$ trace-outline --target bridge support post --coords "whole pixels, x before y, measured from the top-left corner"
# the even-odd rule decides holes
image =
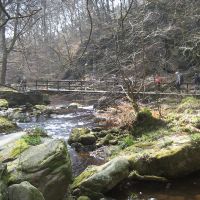
[[[48,91],[48,79],[46,82],[46,88]]]
[[[60,90],[60,83],[61,82],[57,81],[57,90]]]
[[[36,91],[38,88],[38,81],[36,79],[35,84]]]
[[[187,83],[186,87],[187,87],[186,91],[188,94],[189,90],[189,84]]]

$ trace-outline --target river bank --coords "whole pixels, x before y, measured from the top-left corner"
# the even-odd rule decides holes
[[[197,156],[199,150],[198,146],[199,142],[199,100],[189,98],[178,102],[174,102],[170,105],[162,104],[162,118],[154,105],[143,105],[139,117],[135,118],[129,106],[122,104],[116,107],[109,108],[103,111],[94,110],[92,106],[82,106],[79,104],[57,105],[53,112],[49,116],[44,116],[41,111],[41,117],[33,120],[22,122],[18,120],[17,124],[22,130],[31,129],[35,127],[40,127],[46,131],[51,138],[67,141],[73,134],[73,130],[81,130],[87,128],[83,139],[76,141],[82,145],[88,144],[88,138],[95,138],[94,149],[81,149],[77,152],[73,145],[67,147],[72,161],[73,174],[75,179],[72,185],[72,195],[71,199],[78,199],[79,196],[86,195],[93,199],[100,199],[104,196],[113,198],[118,200],[145,199],[193,199],[195,200],[199,198],[198,188],[200,179],[198,172],[193,176],[186,176],[198,171],[198,164],[199,160]],[[93,190],[88,193],[88,183]],[[16,133],[10,135],[16,141]],[[9,135],[3,135],[1,139],[5,138],[8,139]],[[44,106],[37,106],[37,109],[42,108],[46,110]],[[130,116],[134,119],[131,126]],[[97,186],[92,182],[98,180]],[[189,187],[189,192],[184,190]],[[94,168],[93,164],[99,166]],[[71,109],[67,110],[68,106]],[[18,137],[23,136],[24,133]],[[103,187],[107,189],[101,189]]]

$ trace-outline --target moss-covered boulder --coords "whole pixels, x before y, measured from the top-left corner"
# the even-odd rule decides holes
[[[15,131],[19,129],[16,124],[17,123],[14,123],[8,119],[4,117],[0,117],[0,133],[9,133],[13,131]]]
[[[70,158],[68,153],[66,143],[62,140],[48,140],[44,143],[36,146],[32,146],[25,150],[13,161],[7,161],[8,168],[9,180],[9,184],[19,183],[23,181],[27,181],[40,190],[46,199],[51,200],[62,200],[65,194],[72,179],[71,164]]]
[[[92,199],[99,199],[104,196],[102,194],[110,190],[123,180],[128,177],[129,173],[129,163],[127,159],[120,157],[115,159],[114,159],[107,163],[99,167],[92,167],[88,169],[81,174],[76,178],[75,179],[73,183],[72,188],[74,190],[78,188],[80,189],[82,195],[84,195],[88,196]]]
[[[137,171],[138,174],[145,176],[152,176],[163,177],[169,179],[177,178],[178,177],[182,177],[196,171],[200,170],[200,159],[199,155],[200,151],[200,138],[199,134],[194,134],[190,136],[186,135],[181,135],[167,136],[163,138],[158,140],[154,145],[146,147],[140,148],[133,146],[129,147],[125,150],[124,155],[129,156],[129,160],[130,164],[132,170]]]
[[[32,186],[29,182],[26,181],[19,184],[16,184],[12,185],[8,188],[9,200],[45,200],[42,194],[36,187]]]
[[[49,106],[43,105],[35,105],[33,108],[33,114],[34,116],[41,115],[41,114],[48,115],[48,116],[53,113],[53,111]]]
[[[6,165],[2,164],[0,164],[0,200],[7,200],[8,196],[7,195],[7,169]]]
[[[8,101],[5,99],[0,99],[0,109],[3,109],[8,108]]]
[[[74,143],[79,143],[83,145],[91,145],[95,144],[96,140],[96,137],[95,136],[89,129],[85,128],[76,128],[74,129],[73,129],[68,141],[68,142],[71,146]]]
[[[80,190],[79,195],[84,195],[88,196],[92,199],[100,199],[103,195],[103,194],[112,189],[119,183],[123,180],[127,178],[137,180],[149,180],[164,181],[181,177],[188,175],[196,171],[200,171],[200,133],[188,135],[184,134],[176,134],[162,137],[158,139],[154,142],[148,142],[144,143],[140,142],[135,142],[130,146],[118,153],[118,156],[102,166],[90,167],[77,177],[75,179],[72,186],[73,191]]]

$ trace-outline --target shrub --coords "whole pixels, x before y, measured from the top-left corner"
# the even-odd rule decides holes
[[[134,143],[134,139],[132,135],[129,135],[124,138],[123,139],[120,145],[122,149],[126,148],[133,145]]]
[[[35,129],[30,130],[29,134],[34,135],[38,135],[42,137],[47,137],[48,136],[46,130],[42,129],[44,128],[38,127],[33,128]]]
[[[41,144],[41,136],[39,135],[26,135],[24,136],[23,137],[23,138],[28,145],[36,146],[37,145]]]
[[[152,114],[150,110],[148,108],[144,108],[143,110],[138,113],[137,118],[136,120],[140,122],[142,122],[152,118]]]
[[[27,135],[23,136],[23,138],[27,144],[35,146],[41,144],[42,140],[41,142],[41,137],[47,137],[47,132],[43,129],[39,127],[35,127],[34,129],[30,130],[29,130]]]

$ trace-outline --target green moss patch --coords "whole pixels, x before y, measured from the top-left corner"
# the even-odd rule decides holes
[[[144,134],[154,131],[156,131],[166,126],[166,124],[163,120],[159,119],[153,117],[151,111],[146,108],[139,112],[135,122],[134,122],[132,130],[132,133],[134,137],[140,137]]]
[[[18,128],[16,124],[4,117],[0,117],[0,133],[4,133],[2,132],[8,133],[13,131],[17,129]]]
[[[24,151],[29,148],[29,144],[24,140],[26,139],[21,138],[23,139],[20,139],[16,141],[14,146],[11,152],[11,155],[10,156],[15,158],[16,157],[22,153]]]
[[[178,106],[177,111],[179,112],[183,112],[183,111],[185,112],[192,113],[196,111],[196,109],[200,110],[200,99],[198,99],[194,97],[186,97],[188,98],[184,98]]]
[[[83,181],[90,177],[95,173],[97,172],[97,169],[95,168],[88,168],[77,177],[75,179],[72,185],[72,189],[74,189],[80,186],[82,182]]]
[[[0,99],[0,108],[8,108],[8,101],[5,99]]]

